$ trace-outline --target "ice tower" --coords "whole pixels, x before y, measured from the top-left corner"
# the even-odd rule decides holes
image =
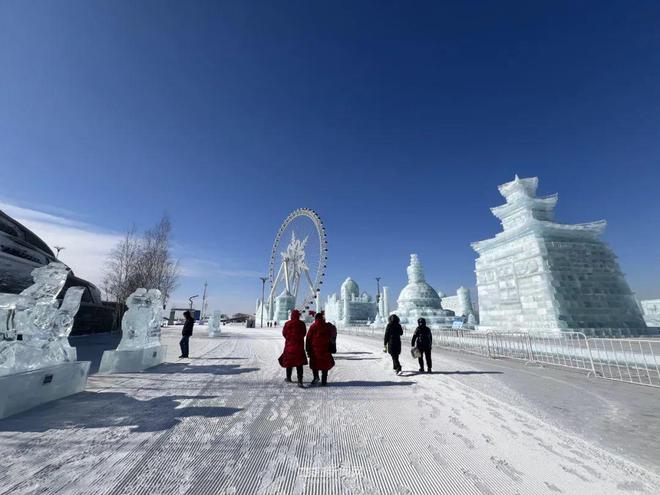
[[[514,180],[499,186],[499,191],[506,200],[506,204],[490,209],[500,221],[504,230],[493,238],[471,244],[477,252],[476,268],[480,322],[480,329],[494,331],[539,332],[580,331],[590,335],[624,335],[645,333],[646,327],[638,306],[613,253],[600,237],[606,225],[605,221],[571,225],[554,222],[554,211],[558,198],[556,194],[546,197],[536,197],[538,177],[521,179],[516,175]]]

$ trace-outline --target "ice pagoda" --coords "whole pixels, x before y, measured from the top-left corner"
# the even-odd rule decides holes
[[[538,177],[520,179],[516,174],[513,181],[500,185],[498,190],[506,200],[506,204],[490,209],[500,221],[504,230],[493,238],[471,244],[477,253],[476,268],[480,322],[480,329],[488,331],[543,332],[578,331],[591,335],[628,335],[645,333],[646,326],[639,308],[619,266],[616,256],[600,238],[606,226],[605,221],[571,225],[554,222],[554,212],[558,199],[557,194],[546,197],[536,197]]]

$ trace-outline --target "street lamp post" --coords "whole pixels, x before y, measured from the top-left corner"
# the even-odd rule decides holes
[[[190,308],[188,309],[192,310],[193,308],[193,299],[199,297],[199,295],[195,295],[190,297],[189,296]]]
[[[375,277],[377,282],[377,293],[376,302],[379,303],[380,301],[380,283],[381,277]]]
[[[56,251],[56,259],[60,258],[59,257],[59,254],[61,250],[65,249],[65,247],[63,246],[53,246]]]
[[[260,327],[263,328],[263,319],[264,307],[265,301],[264,303],[265,291],[265,282],[266,282],[268,278],[266,277],[259,277],[262,282],[262,291],[261,306],[261,310]]]

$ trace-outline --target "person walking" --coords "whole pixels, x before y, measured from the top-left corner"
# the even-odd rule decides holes
[[[189,311],[186,311],[183,313],[185,320],[182,331],[182,337],[180,341],[181,354],[179,358],[189,358],[189,340],[193,333],[194,319]]]
[[[388,352],[391,356],[395,373],[398,374],[402,371],[402,368],[399,360],[399,356],[401,352],[401,337],[403,334],[403,330],[399,322],[399,317],[395,314],[389,315],[389,318],[384,337],[384,345],[385,347],[384,352]]]
[[[321,386],[327,385],[328,371],[334,367],[335,363],[332,354],[336,349],[336,328],[332,325],[325,322],[323,312],[320,312],[315,315],[315,321],[310,327],[306,341],[306,350],[310,359],[310,367],[313,372],[313,379],[311,383],[313,386],[319,382],[319,370],[321,373]]]
[[[291,313],[291,318],[284,325],[282,334],[285,339],[285,344],[283,352],[278,360],[281,366],[286,368],[286,382],[291,382],[293,368],[296,367],[298,387],[303,387],[303,366],[309,363],[305,351],[304,339],[307,332],[305,323],[300,318],[301,315],[299,311],[294,309]]]
[[[431,351],[432,347],[432,333],[429,327],[426,326],[426,322],[424,318],[418,318],[418,326],[415,331],[412,338],[411,345],[412,347],[416,347],[420,353],[420,357],[418,359],[420,368],[419,369],[420,374],[424,372],[424,356],[426,359],[427,373],[432,373],[432,367]]]

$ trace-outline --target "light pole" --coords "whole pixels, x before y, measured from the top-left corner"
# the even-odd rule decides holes
[[[264,302],[265,292],[265,282],[266,282],[268,278],[266,277],[259,277],[262,282],[262,291],[261,306],[261,310],[260,327],[263,328],[263,316],[264,308],[265,300]]]
[[[195,295],[190,297],[189,296],[190,308],[188,309],[192,310],[193,308],[193,299],[199,297],[199,295]]]
[[[56,259],[58,259],[60,251],[66,248],[63,246],[53,246],[56,251]]]
[[[377,293],[376,302],[379,303],[380,301],[380,283],[381,277],[375,277],[375,278],[377,282]]]
[[[206,315],[206,310],[207,302],[206,304],[207,296],[207,281],[205,281],[204,287],[202,304],[201,313],[201,319],[203,319]]]

